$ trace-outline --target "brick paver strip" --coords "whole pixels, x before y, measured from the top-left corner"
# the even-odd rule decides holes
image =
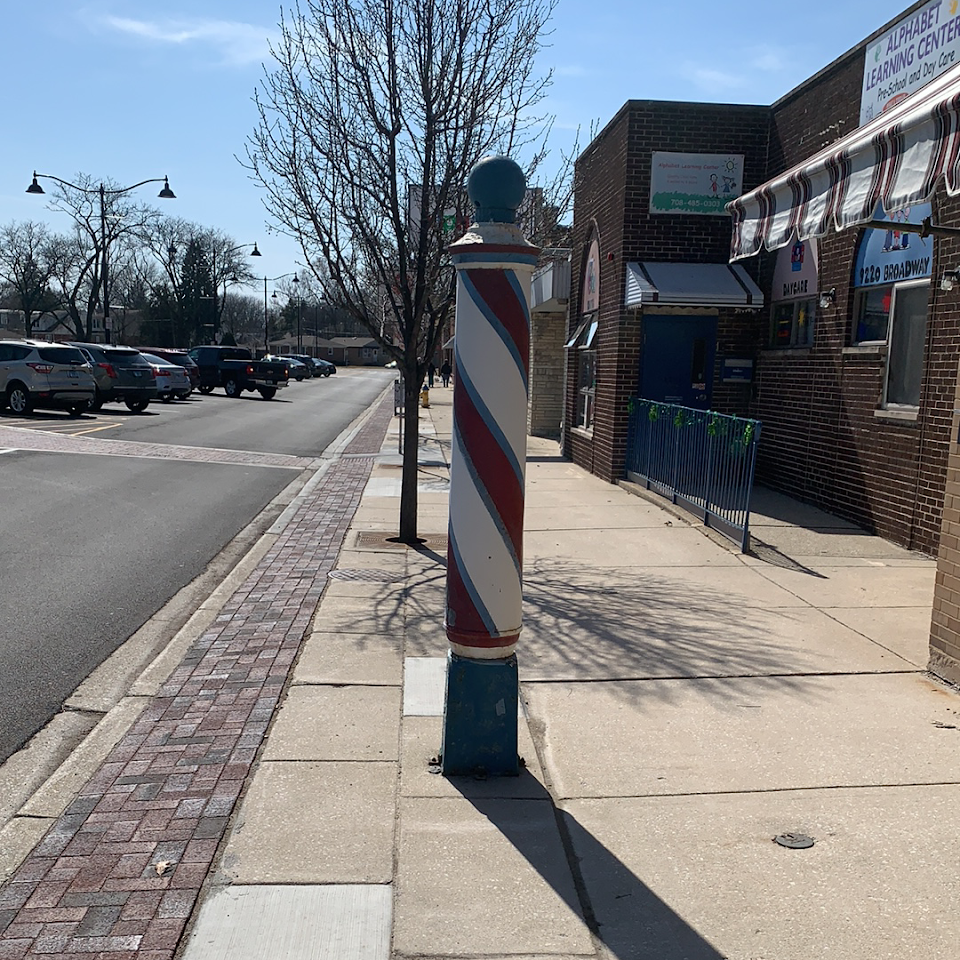
[[[212,448],[71,436],[34,430],[0,425],[0,449],[15,449],[45,452],[65,452],[125,457],[156,458],[171,460],[221,463],[259,466],[288,467],[297,469],[316,468],[321,463],[320,459],[281,454],[238,451],[219,448]]]
[[[45,956],[123,960],[171,960],[273,714],[290,669],[313,616],[375,460],[351,455],[379,452],[392,412],[392,398],[381,403],[296,513],[256,569],[229,599],[212,627],[199,637],[161,690],[13,876],[0,889],[0,960]]]

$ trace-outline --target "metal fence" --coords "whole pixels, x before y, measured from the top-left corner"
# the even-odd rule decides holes
[[[630,407],[627,459],[627,476],[694,514],[706,524],[738,543],[745,553],[749,545],[749,508],[761,422],[754,420],[632,397]]]

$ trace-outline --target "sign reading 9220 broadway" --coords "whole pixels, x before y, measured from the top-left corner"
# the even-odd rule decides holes
[[[739,196],[742,191],[744,156],[732,154],[695,154],[664,152],[652,152],[651,168],[650,214],[665,214],[726,215],[725,204]]]
[[[898,103],[911,93],[960,62],[960,2],[956,0],[933,0],[903,19],[866,47],[860,114],[860,124],[865,123]]]

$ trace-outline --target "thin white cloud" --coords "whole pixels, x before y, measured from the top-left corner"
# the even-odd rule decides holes
[[[268,58],[269,32],[262,27],[239,22],[219,20],[175,20],[153,21],[111,16],[105,16],[102,22],[109,28],[119,33],[159,44],[174,45],[184,47],[193,45],[211,47],[217,51],[220,61],[229,65],[240,66],[262,62]]]
[[[578,64],[565,64],[554,68],[554,72],[556,76],[579,78],[585,77],[589,75],[588,69],[582,65]]]
[[[751,65],[757,69],[766,72],[777,72],[783,70],[784,66],[784,57],[782,53],[776,50],[770,50],[760,51],[752,58]]]
[[[686,62],[682,69],[682,73],[697,86],[707,91],[716,93],[722,90],[732,90],[742,88],[748,80],[745,76],[703,67],[691,62]]]
[[[727,71],[713,68],[688,60],[683,66],[682,70],[685,77],[703,90],[713,92],[741,90],[756,81],[758,74],[771,74],[782,73],[791,55],[781,48],[768,46],[745,49],[736,59],[744,68],[744,73]]]

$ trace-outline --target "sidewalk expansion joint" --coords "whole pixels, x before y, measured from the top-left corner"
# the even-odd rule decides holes
[[[755,796],[796,793],[831,792],[848,790],[899,789],[913,789],[951,787],[960,787],[960,781],[931,781],[927,782],[908,782],[904,783],[884,782],[861,784],[852,783],[804,785],[766,788],[668,792],[670,791],[642,793],[618,794],[606,793],[602,796],[578,795],[563,795],[558,802],[562,804],[574,801],[599,801],[640,799],[647,800],[684,798],[689,797]]]
[[[651,675],[595,677],[525,678],[521,676],[520,681],[521,685],[541,684],[546,685],[560,685],[574,683],[581,685],[589,685],[630,682],[635,683],[651,683],[664,681],[675,682],[712,682],[720,680],[816,678],[821,677],[898,676],[923,675],[929,673],[923,668],[917,667],[912,669],[884,670],[834,671],[735,674]]]

